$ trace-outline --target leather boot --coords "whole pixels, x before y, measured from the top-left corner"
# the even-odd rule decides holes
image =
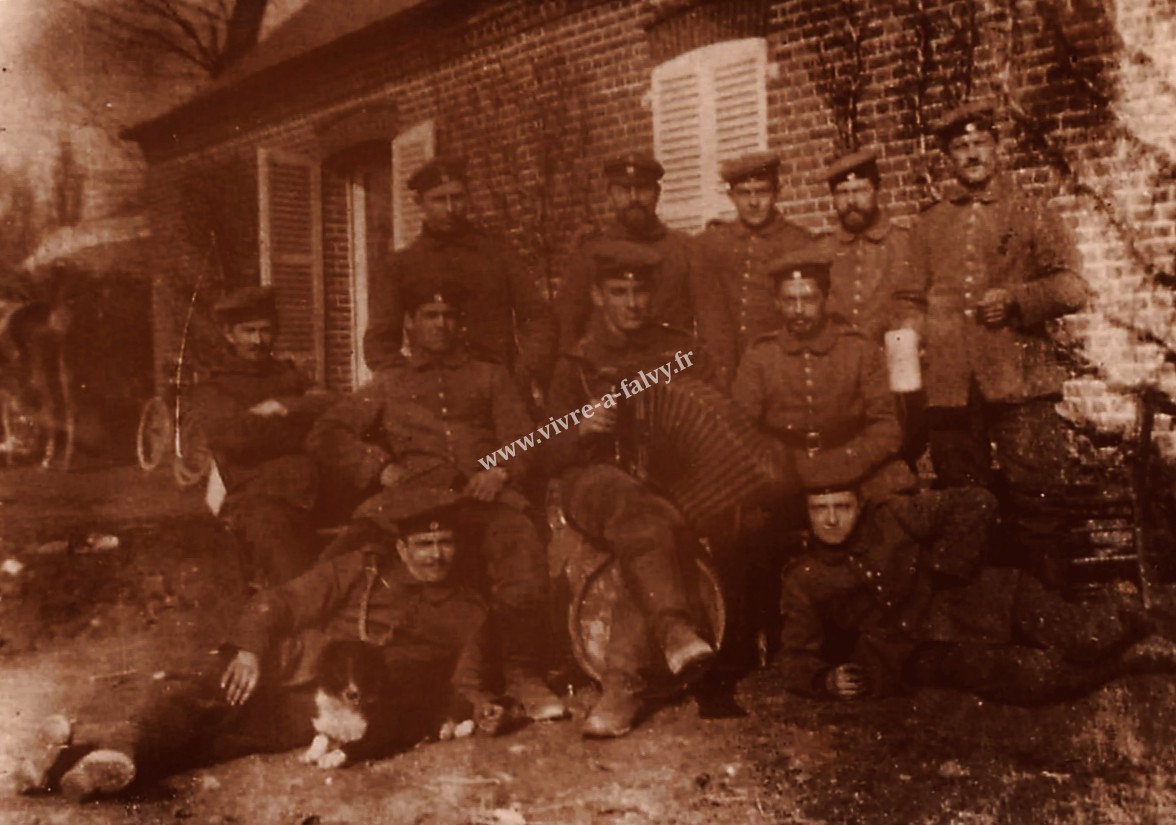
[[[15,779],[17,792],[24,794],[48,791],[57,781],[64,770],[62,763],[66,757],[71,738],[72,727],[68,719],[60,715],[53,715],[46,718],[39,727],[32,751],[21,763],[17,769]]]
[[[582,727],[582,735],[591,738],[614,738],[622,736],[631,730],[636,719],[644,705],[640,687],[628,679],[606,677],[602,687],[602,695],[585,720]]]
[[[534,721],[548,721],[566,718],[571,714],[563,701],[543,680],[544,629],[546,613],[545,609],[519,609],[503,610],[499,615],[499,626],[502,638],[503,664],[506,692],[521,703],[528,717]]]
[[[72,802],[81,802],[96,796],[115,794],[125,789],[134,779],[136,772],[134,761],[125,753],[115,750],[95,750],[85,755],[62,777],[61,784],[62,793]]]

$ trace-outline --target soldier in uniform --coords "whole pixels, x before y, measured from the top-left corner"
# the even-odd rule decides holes
[[[722,348],[729,328],[722,311],[721,295],[714,279],[701,272],[695,262],[692,241],[684,232],[670,229],[658,219],[656,211],[664,169],[653,157],[639,153],[630,153],[607,161],[604,166],[608,201],[614,220],[575,250],[558,292],[556,306],[560,327],[560,350],[565,351],[577,344],[584,334],[592,311],[591,295],[599,245],[624,240],[648,247],[660,257],[650,312],[653,320],[687,331],[697,331],[704,345]]]
[[[276,293],[269,287],[244,287],[228,293],[213,308],[230,351],[222,363],[192,389],[192,418],[206,438],[227,493],[219,513],[243,540],[245,577],[255,586],[276,585],[301,573],[313,563],[317,555],[312,508],[316,504],[318,481],[313,461],[304,453],[303,443],[313,421],[329,403],[325,393],[311,392],[311,383],[292,362],[274,358],[272,350],[277,330]]]
[[[1066,427],[1053,408],[1068,372],[1045,328],[1045,321],[1081,309],[1088,298],[1076,249],[1062,218],[1046,201],[1022,191],[1010,178],[997,172],[997,134],[992,106],[973,102],[951,111],[938,125],[939,140],[955,178],[943,199],[922,215],[914,231],[914,264],[905,294],[925,304],[926,389],[931,456],[939,485],[992,484],[992,448],[1009,492],[1012,518],[1023,548],[1036,561],[1048,563],[1060,524],[1044,510],[1065,479],[1069,454]]]
[[[494,698],[486,664],[487,608],[478,596],[454,582],[449,571],[463,551],[452,502],[456,495],[417,494],[404,498],[387,515],[398,527],[384,542],[320,562],[304,574],[276,588],[260,592],[247,603],[233,635],[219,650],[224,665],[211,672],[155,681],[142,708],[130,722],[70,721],[61,715],[48,718],[42,726],[38,744],[20,770],[19,783],[23,792],[59,789],[73,801],[120,792],[136,779],[143,783],[172,773],[257,752],[275,752],[308,746],[315,737],[316,693],[314,678],[319,653],[332,640],[362,641],[375,646],[388,678],[368,721],[369,729],[353,758],[385,755],[434,735],[456,710],[462,719],[469,711],[486,733],[499,733],[507,719],[503,704]]]
[[[825,312],[830,288],[830,260],[818,246],[812,246],[779,259],[768,272],[776,281],[776,302],[784,322],[782,329],[754,340],[742,357],[732,388],[732,399],[793,454],[800,479],[823,484],[843,483],[864,478],[863,491],[871,500],[913,488],[914,478],[904,464],[895,459],[902,439],[880,346]]]
[[[547,571],[544,551],[518,486],[528,470],[527,457],[519,454],[506,466],[483,467],[480,460],[533,429],[524,401],[504,366],[476,360],[457,340],[459,309],[470,297],[459,282],[417,272],[401,281],[399,305],[404,311],[410,351],[406,357],[376,373],[373,382],[342,401],[318,420],[307,441],[320,464],[370,496],[354,513],[355,531],[366,533],[387,528],[383,512],[407,492],[420,487],[461,492],[465,497],[460,510],[462,526],[483,569],[464,573],[488,581],[493,621],[503,643],[503,660],[508,690],[535,719],[561,718],[566,713],[563,703],[541,680],[547,621]],[[357,544],[355,537],[339,541],[343,548]]]
[[[364,337],[364,358],[374,371],[397,363],[402,344],[404,307],[399,303],[402,282],[424,276],[447,275],[463,286],[477,312],[464,313],[460,320],[470,354],[475,358],[502,364],[518,376],[522,387],[528,387],[532,378],[544,384],[556,347],[555,319],[550,304],[535,280],[506,241],[478,228],[466,217],[469,209],[465,162],[459,159],[439,158],[428,162],[412,175],[408,182],[424,215],[421,233],[407,249],[392,253],[386,272],[373,282],[369,308],[369,325]]]
[[[691,370],[701,354],[689,333],[653,321],[652,312],[660,257],[646,245],[614,240],[596,245],[591,297],[594,307],[585,337],[558,358],[547,398],[553,412],[584,411],[583,423],[548,443],[548,457],[561,479],[561,500],[567,520],[618,561],[630,600],[615,615],[610,634],[601,697],[584,722],[582,732],[588,737],[616,737],[628,732],[649,699],[647,673],[662,663],[649,661],[654,650],[674,677],[695,670],[713,658],[715,650],[692,623],[682,570],[683,519],[676,507],[633,476],[630,458],[638,446],[623,424],[619,404],[632,403],[619,388],[621,380],[671,364]]]
[[[891,220],[877,202],[881,179],[875,152],[868,150],[860,150],[840,157],[825,172],[838,222],[836,230],[822,238],[821,245],[832,261],[828,312],[838,316],[872,340],[881,342],[883,333],[918,315],[918,305],[898,306],[894,295],[896,284],[907,282],[911,257],[909,231]]]
[[[1151,620],[1128,601],[1067,602],[1023,570],[983,566],[996,503],[992,494],[979,487],[961,487],[897,497],[865,506],[855,487],[810,490],[806,500],[812,535],[807,551],[785,572],[780,668],[788,689],[803,696],[860,699],[920,686],[952,687],[1014,704],[1034,704],[1074,697],[1128,672],[1171,671],[1176,662],[1174,645],[1155,635]]]
[[[809,231],[783,217],[775,204],[779,195],[779,156],[771,152],[754,152],[723,163],[720,172],[729,189],[728,196],[736,208],[737,220],[713,224],[697,238],[698,267],[705,277],[720,284],[730,334],[718,343],[728,348],[717,352],[713,343],[708,348],[729,381],[743,352],[751,341],[780,327],[781,321],[776,305],[774,284],[768,273],[771,264],[783,255],[807,247],[814,237]]]

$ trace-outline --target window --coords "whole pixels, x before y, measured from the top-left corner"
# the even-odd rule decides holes
[[[763,38],[749,38],[710,45],[678,56],[654,69],[652,77],[652,100],[655,153],[665,168],[659,212],[669,226],[693,232],[702,229],[711,218],[735,216],[718,169],[722,162],[745,153],[767,149],[767,44]]]
[[[260,279],[262,284],[274,286],[278,296],[279,333],[275,349],[277,354],[291,358],[320,384],[325,378],[324,347],[324,310],[321,243],[321,182],[319,165],[313,159],[289,153],[259,149],[259,210]]]
[[[397,135],[392,144],[393,249],[399,250],[409,245],[419,233],[421,218],[420,210],[407,184],[408,179],[417,169],[434,156],[435,148],[435,131],[433,121],[423,121]]]

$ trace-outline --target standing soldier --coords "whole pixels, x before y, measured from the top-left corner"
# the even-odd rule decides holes
[[[574,252],[570,266],[561,284],[556,304],[560,327],[560,351],[566,351],[576,345],[584,334],[592,308],[591,296],[599,245],[623,240],[648,247],[662,261],[656,272],[650,313],[652,320],[692,332],[697,321],[699,336],[708,349],[718,345],[727,333],[720,302],[721,296],[713,279],[701,272],[695,263],[692,241],[687,234],[667,227],[656,215],[664,168],[653,157],[639,153],[631,153],[609,160],[604,166],[608,201],[614,220]]]
[[[527,468],[526,455],[515,456],[508,466],[489,466],[481,460],[533,429],[521,394],[503,366],[473,359],[457,338],[458,319],[465,296],[461,283],[417,272],[402,282],[400,300],[409,341],[408,356],[377,372],[373,381],[321,416],[307,440],[311,450],[325,468],[370,496],[357,510],[355,530],[390,529],[384,514],[402,497],[420,489],[454,490],[464,495],[458,511],[462,531],[469,536],[490,594],[493,624],[501,639],[507,689],[535,719],[562,718],[566,708],[541,680],[547,611],[547,569],[542,545],[518,486]]]
[[[513,371],[522,386],[528,386],[532,377],[542,382],[554,356],[556,341],[555,321],[550,306],[527,268],[504,240],[487,233],[469,221],[466,167],[463,160],[440,158],[428,162],[407,181],[424,215],[421,233],[408,248],[393,254],[386,272],[373,283],[370,304],[370,322],[364,338],[364,356],[373,371],[394,364],[399,359],[403,333],[403,312],[399,291],[404,281],[425,276],[444,276],[456,280],[469,296],[469,306],[477,309],[460,317],[470,354],[477,359],[498,363]]]
[[[829,312],[840,317],[871,340],[881,342],[884,332],[899,325],[916,311],[914,307],[897,307],[894,298],[895,284],[906,280],[911,257],[909,230],[893,222],[877,202],[881,179],[874,151],[862,150],[841,157],[830,166],[825,175],[831,191],[839,226],[831,233],[822,238],[822,245],[832,261]]]
[[[697,238],[699,266],[704,276],[720,285],[729,333],[724,340],[707,343],[727,384],[740,358],[751,340],[780,328],[781,319],[776,306],[774,283],[767,273],[770,265],[781,256],[805,247],[814,239],[811,233],[782,216],[777,207],[779,158],[774,152],[755,152],[722,164],[721,175],[729,187],[728,195],[737,211],[737,220],[713,225]],[[718,348],[721,343],[728,348],[724,351]]]
[[[921,217],[914,234],[914,265],[906,294],[925,303],[926,377],[931,458],[941,486],[992,485],[992,445],[1014,507],[1010,515],[1024,547],[1047,564],[1060,524],[1043,509],[1064,480],[1068,453],[1067,432],[1053,407],[1067,373],[1044,326],[1047,320],[1082,309],[1087,299],[1076,249],[1060,215],[1043,199],[1029,195],[997,169],[998,138],[992,105],[968,103],[947,114],[936,129],[955,179],[943,199]]]
[[[312,460],[304,453],[303,442],[317,414],[327,407],[328,399],[324,393],[308,393],[312,384],[291,361],[275,359],[272,350],[277,331],[276,293],[270,287],[245,287],[230,292],[218,301],[213,309],[231,352],[206,380],[196,385],[192,395],[192,418],[205,437],[226,491],[220,514],[241,538],[244,551],[244,573],[252,587],[277,585],[301,573],[313,563],[317,554],[312,511],[318,496],[318,477]]]

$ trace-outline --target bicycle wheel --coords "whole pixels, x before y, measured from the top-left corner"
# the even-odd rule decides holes
[[[162,397],[156,396],[143,403],[137,431],[136,452],[139,465],[144,471],[152,471],[158,468],[167,456],[174,452],[174,428],[171,410]]]
[[[180,434],[176,447],[176,454],[173,464],[173,474],[177,483],[182,487],[190,487],[199,484],[208,474],[211,464],[212,458],[203,429],[190,418],[180,420]]]

